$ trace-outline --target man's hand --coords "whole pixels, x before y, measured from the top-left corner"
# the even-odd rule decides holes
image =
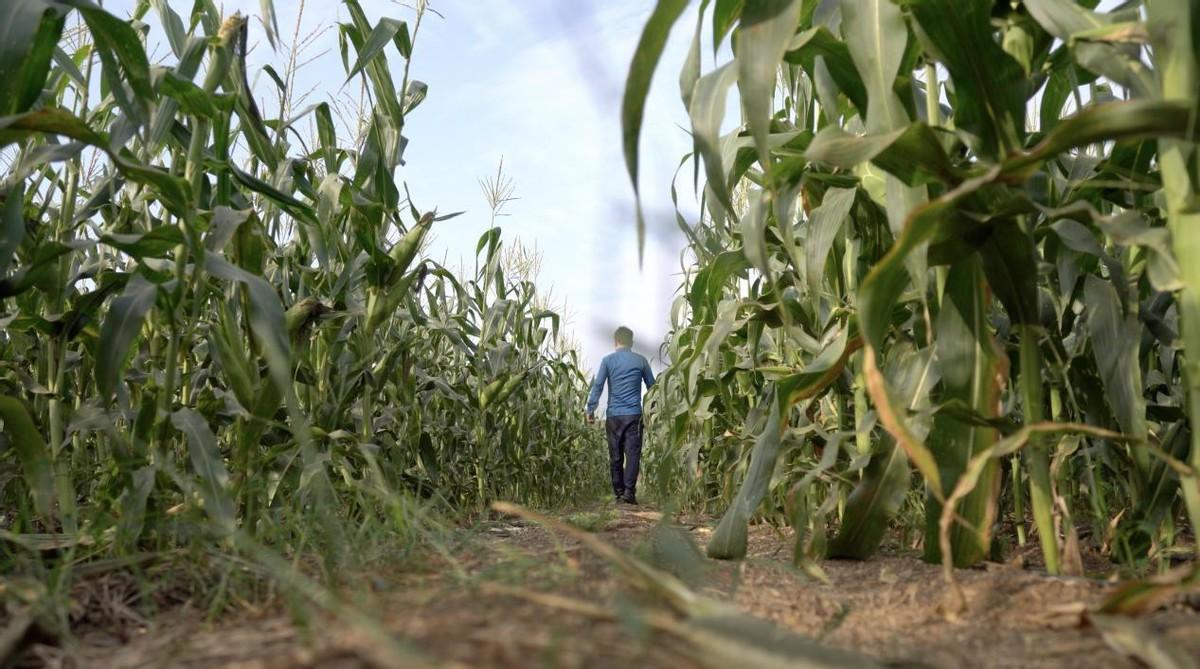
[[[589,412],[585,412],[585,419],[588,424],[591,424],[595,422],[594,414]]]

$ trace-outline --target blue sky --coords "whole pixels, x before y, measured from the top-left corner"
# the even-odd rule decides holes
[[[472,266],[476,239],[490,226],[490,216],[478,180],[493,175],[502,156],[517,197],[500,220],[505,239],[537,247],[543,255],[539,286],[567,309],[568,322],[590,368],[611,348],[611,331],[619,324],[628,324],[637,334],[637,349],[653,357],[667,328],[670,305],[679,280],[682,239],[674,224],[669,187],[677,164],[691,146],[677,82],[695,20],[694,8],[676,27],[650,93],[642,143],[642,189],[649,225],[644,263],[639,269],[632,192],[621,155],[619,109],[625,75],[642,27],[654,4],[649,0],[432,0],[416,40],[410,76],[430,85],[427,100],[409,117],[405,133],[410,141],[398,179],[406,181],[419,208],[468,212],[437,226],[428,254],[453,266]],[[299,41],[308,41],[299,61],[313,60],[298,70],[294,91],[309,94],[304,103],[358,94],[354,83],[347,86],[337,47],[336,23],[349,20],[342,3],[306,1],[299,25]],[[272,54],[257,19],[252,24],[251,77],[266,62],[282,71],[287,48]],[[360,0],[372,23],[384,15],[413,23],[411,4],[384,0]],[[302,4],[300,0],[274,0],[283,45],[291,44]],[[151,60],[173,60],[152,10]],[[259,16],[259,0],[218,0],[224,11]],[[681,205],[694,222],[698,208],[688,178],[681,179]],[[265,109],[273,109],[274,86],[262,75],[256,82]],[[135,0],[108,0],[106,8],[127,17]],[[168,0],[178,13],[186,17],[192,0]],[[399,79],[403,62],[392,52],[393,70]],[[711,66],[711,51],[706,49],[705,69]]]

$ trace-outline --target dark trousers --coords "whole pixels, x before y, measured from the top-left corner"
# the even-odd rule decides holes
[[[639,472],[642,443],[642,415],[629,415],[627,416],[611,416],[606,419],[606,433],[609,445],[611,475],[614,493],[618,496],[634,497]]]

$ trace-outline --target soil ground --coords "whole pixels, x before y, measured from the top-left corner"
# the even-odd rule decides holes
[[[305,623],[279,605],[260,612],[251,608],[209,623],[201,612],[182,604],[147,621],[109,591],[91,596],[105,608],[64,644],[28,645],[18,666],[110,667],[359,667],[436,665],[490,667],[699,667],[706,658],[694,645],[674,635],[650,630],[641,614],[649,605],[630,592],[613,568],[574,538],[554,534],[529,521],[498,517],[458,534],[444,557],[428,561],[426,569],[361,575],[362,584],[341,606],[364,616],[315,614]],[[941,611],[947,590],[939,568],[907,555],[880,556],[866,561],[823,561],[826,584],[791,566],[791,539],[770,526],[752,526],[748,559],[737,563],[710,561],[692,553],[685,543],[662,540],[661,515],[650,509],[608,505],[564,516],[606,541],[674,571],[699,592],[823,644],[862,653],[894,666],[951,667],[1134,667],[1143,665],[1111,647],[1097,628],[1082,623],[1081,610],[1096,606],[1114,586],[1092,579],[1050,577],[1003,564],[956,572],[969,606],[956,622]],[[1200,616],[1193,601],[1184,600],[1135,620],[1131,635],[1153,647],[1171,647],[1183,663],[1200,658]],[[712,529],[711,519],[682,519],[679,526],[701,547]],[[541,598],[527,593],[550,593],[564,599]],[[380,639],[399,640],[390,651]]]

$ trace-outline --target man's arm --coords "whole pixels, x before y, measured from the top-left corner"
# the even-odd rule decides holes
[[[647,389],[653,386],[655,379],[648,360],[644,359],[643,360],[642,378]]]
[[[608,371],[606,363],[602,360],[598,371],[592,383],[586,408],[586,412],[588,416],[593,416],[598,405],[599,399],[608,376]]]

